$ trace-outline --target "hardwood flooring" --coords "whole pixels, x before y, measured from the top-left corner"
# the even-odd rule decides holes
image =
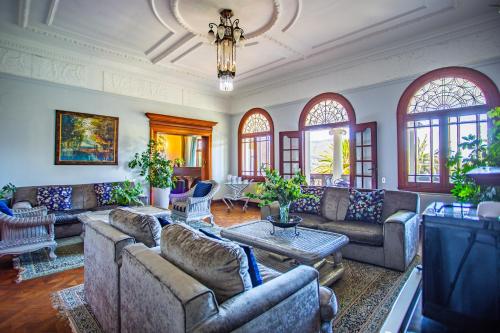
[[[59,317],[56,310],[52,308],[50,296],[53,292],[83,283],[83,268],[70,270],[48,276],[25,281],[19,284],[14,282],[18,272],[12,268],[12,262],[10,257],[2,257],[0,261],[0,333],[27,333],[40,332],[47,333],[72,332],[66,319]],[[258,219],[260,215],[259,209],[255,207],[249,207],[247,212],[243,212],[240,205],[228,214],[226,207],[222,202],[215,202],[212,209],[215,217],[215,221],[219,226],[226,227]]]

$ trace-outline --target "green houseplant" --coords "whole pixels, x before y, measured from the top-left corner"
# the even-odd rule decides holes
[[[260,200],[259,206],[262,207],[277,201],[279,203],[280,215],[280,221],[286,223],[289,221],[289,213],[290,205],[292,202],[302,198],[314,198],[319,201],[318,197],[308,194],[301,193],[301,186],[307,184],[304,176],[299,171],[291,179],[285,179],[279,175],[278,171],[267,168],[263,168],[265,175],[265,181],[257,185],[256,193],[247,193],[246,195],[251,198]]]
[[[5,185],[0,189],[0,200],[5,202],[8,206],[9,204],[11,199],[16,190],[16,186],[15,186],[11,183],[9,183]]]
[[[176,179],[173,175],[173,162],[167,159],[163,153],[158,148],[157,143],[152,139],[148,144],[147,148],[144,152],[135,154],[133,159],[128,164],[129,168],[139,170],[140,176],[144,177],[153,189],[153,204],[158,207],[164,208],[168,208],[170,191],[173,186],[174,186]]]
[[[484,143],[481,139],[471,135],[462,138],[463,142],[458,145],[459,148],[457,152],[451,154],[447,162],[447,165],[450,171],[450,176],[453,186],[451,192],[456,199],[460,202],[466,202],[474,204],[478,204],[479,202],[488,200],[493,201],[500,201],[500,188],[497,186],[481,186],[477,184],[470,178],[465,175],[474,168],[486,166],[500,166],[500,107],[496,107],[488,112],[488,117],[493,121],[493,126],[489,136],[489,144]],[[463,156],[462,150],[470,150],[469,156]]]
[[[134,184],[128,180],[126,180],[121,184],[117,184],[113,186],[112,195],[112,200],[118,204],[118,205],[129,206],[133,205],[142,207],[143,203],[140,199],[140,197],[143,193],[143,189],[141,183]]]

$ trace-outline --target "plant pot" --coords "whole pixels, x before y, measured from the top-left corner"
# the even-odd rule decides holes
[[[153,206],[160,208],[167,209],[168,209],[169,205],[169,198],[171,190],[170,188],[162,189],[153,187],[152,190],[153,202]]]

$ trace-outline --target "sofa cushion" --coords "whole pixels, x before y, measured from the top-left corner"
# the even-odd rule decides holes
[[[55,225],[71,224],[76,223],[81,223],[78,219],[78,214],[84,213],[88,211],[82,209],[78,209],[78,210],[56,211],[49,211],[50,214],[54,214],[56,218]]]
[[[113,199],[112,198],[112,193],[113,189],[115,186],[111,183],[97,183],[99,184],[94,184],[94,189],[96,197],[97,202],[97,206],[104,206],[111,205],[115,203]]]
[[[295,213],[305,213],[319,215],[321,214],[321,199],[324,193],[324,187],[307,186],[303,186],[301,189],[302,193],[315,196],[314,198],[303,198],[291,203],[290,212]]]
[[[346,215],[349,204],[349,194],[348,189],[344,188],[328,187],[325,190],[322,201],[322,216],[329,220],[339,221],[340,220],[344,220]]]
[[[385,190],[381,189],[363,193],[352,188],[349,191],[349,205],[345,219],[348,220],[360,221],[372,223],[381,223],[382,212],[384,203],[384,198]]]
[[[39,206],[46,206],[49,211],[61,211],[68,210],[72,209],[72,186],[48,186],[46,187],[41,187],[37,188],[37,201]]]
[[[243,249],[236,243],[218,240],[208,237],[184,224],[172,224],[163,228],[161,235],[161,250],[162,256],[185,272],[192,276],[213,291],[219,304],[236,295],[252,288],[252,284],[250,276],[248,272],[248,261]]]
[[[315,229],[317,229],[319,224],[326,223],[330,221],[324,218],[324,217],[312,214],[296,213],[295,215],[302,217],[303,219],[299,226],[304,227]]]
[[[257,263],[263,282],[264,283],[268,282],[277,277],[281,275],[281,273],[269,267],[259,263]]]
[[[358,222],[360,221],[329,221],[331,222],[320,224],[318,225],[318,229],[332,232],[342,234],[348,236],[350,242],[370,245],[377,246],[383,246],[383,227],[381,224]]]
[[[196,185],[193,195],[193,197],[204,197],[209,194],[212,188],[212,183],[206,182],[198,182]]]
[[[110,224],[122,232],[135,238],[136,242],[144,243],[147,247],[152,247],[160,245],[161,225],[155,216],[138,213],[129,208],[124,207],[112,210],[109,215],[109,220]]]

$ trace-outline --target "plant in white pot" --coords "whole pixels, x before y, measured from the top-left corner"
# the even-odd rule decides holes
[[[169,198],[171,189],[174,185],[176,179],[173,175],[173,162],[167,159],[163,153],[158,150],[157,143],[151,139],[146,150],[140,154],[136,153],[133,160],[129,162],[128,166],[133,169],[139,169],[139,174],[146,179],[152,188],[153,204],[154,206],[167,209],[169,205]]]

